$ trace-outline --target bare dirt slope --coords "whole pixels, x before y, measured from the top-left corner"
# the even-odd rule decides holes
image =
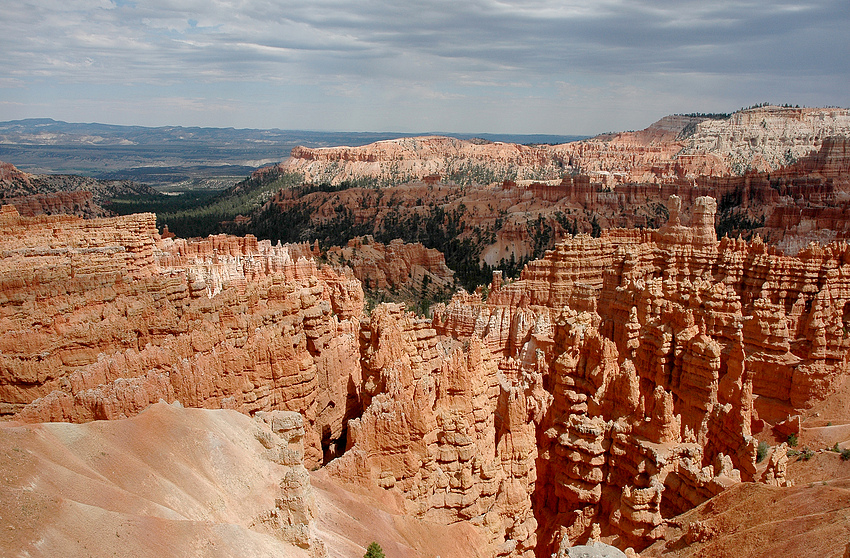
[[[380,545],[388,557],[430,558],[437,556],[444,558],[483,558],[495,554],[477,530],[468,522],[459,522],[449,525],[444,525],[420,520],[403,513],[404,503],[394,494],[376,487],[368,488],[349,485],[344,487],[323,469],[311,474],[318,511],[314,531],[324,543],[330,557],[361,557],[370,542],[375,541]]]
[[[679,527],[669,529],[666,540],[659,541],[641,553],[641,557],[711,557],[720,558],[731,557],[771,558],[777,556],[840,558],[850,555],[850,479],[844,478],[798,486],[781,488],[751,483],[742,483],[731,488],[700,506],[676,518]]]
[[[99,421],[81,425],[54,422],[16,427],[13,423],[0,425],[0,511],[0,554],[15,556],[239,556],[307,556],[305,551],[249,528],[251,520],[274,506],[274,496],[280,477],[276,464],[261,458],[262,446],[253,438],[254,420],[236,412],[187,409],[158,403],[131,420]]]
[[[158,403],[132,419],[75,424],[47,423],[28,425],[0,422],[0,556],[194,556],[307,557],[310,553],[276,537],[255,524],[258,517],[274,507],[284,468],[263,456],[264,448],[256,438],[257,422],[235,411],[192,409]],[[392,556],[476,556],[477,541],[470,526],[432,526],[394,514],[392,502],[349,493],[324,476],[318,475],[316,524],[319,536],[326,541],[329,556],[361,556],[370,542],[377,539]]]

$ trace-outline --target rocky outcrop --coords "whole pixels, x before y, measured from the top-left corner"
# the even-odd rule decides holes
[[[84,556],[92,558],[119,556],[153,556],[174,557],[187,555],[316,558],[324,556],[363,556],[371,541],[377,541],[387,555],[415,558],[487,558],[486,544],[469,524],[443,525],[423,522],[406,515],[377,489],[349,491],[322,471],[309,472],[301,462],[303,436],[307,434],[300,414],[281,411],[258,412],[253,418],[230,410],[193,409],[159,402],[133,418],[77,424],[58,423],[24,424],[0,421],[0,508],[4,525],[0,533],[0,554],[7,556]]]
[[[697,197],[714,197],[719,205],[714,224],[717,235],[752,239],[755,235],[793,255],[813,241],[823,244],[850,237],[850,209],[846,198],[850,188],[850,162],[848,137],[820,138],[818,150],[776,170],[735,175],[725,172],[699,175],[683,172],[660,178],[647,175],[608,182],[591,173],[571,174],[552,180],[503,180],[485,185],[471,184],[461,187],[451,182],[417,181],[377,188],[363,188],[352,184],[326,189],[333,191],[286,189],[279,191],[265,207],[252,215],[248,226],[229,229],[236,231],[266,231],[292,228],[291,240],[299,240],[298,234],[308,230],[327,244],[343,243],[368,233],[383,241],[398,238],[410,243],[419,242],[443,250],[461,282],[470,268],[473,274],[480,263],[506,268],[517,267],[577,233],[597,234],[602,228],[658,228],[668,220],[666,202],[672,194],[682,199],[682,219],[688,222]],[[295,229],[286,224],[299,223]]]
[[[738,175],[749,169],[759,171],[774,171],[818,150],[826,139],[834,137],[850,137],[850,110],[838,108],[798,108],[765,106],[739,111],[724,120],[707,119],[697,124],[680,155],[707,154],[720,156]]]
[[[353,239],[344,247],[330,247],[325,255],[332,263],[349,266],[366,289],[404,290],[418,297],[425,297],[438,295],[454,289],[454,272],[446,266],[444,255],[437,250],[425,248],[421,243],[409,244],[397,238],[386,245],[376,242],[371,235]]]
[[[92,193],[87,191],[73,191],[71,192],[58,192],[46,194],[35,194],[17,197],[9,197],[2,199],[4,203],[15,206],[21,216],[30,217],[41,215],[57,215],[61,214],[70,215],[86,218],[104,217],[112,214],[94,202]]]
[[[394,184],[434,175],[443,176],[478,174],[500,181],[504,179],[541,179],[557,177],[560,169],[559,162],[545,149],[533,146],[475,141],[435,136],[426,136],[380,141],[366,146],[315,148],[297,147],[292,150],[290,158],[279,166],[284,171],[302,173],[307,182],[316,183],[329,182],[334,184],[367,177]]]
[[[9,163],[0,162],[0,199],[5,204],[14,205],[22,216],[67,214],[86,218],[103,217],[114,214],[103,206],[113,198],[123,196],[161,196],[158,192],[146,185],[124,180],[100,180],[88,177],[72,175],[35,175],[21,171]]]
[[[255,518],[254,524],[302,545],[313,543],[303,526],[311,508],[298,443],[303,443],[303,463],[308,469],[322,464],[333,478],[387,490],[411,516],[442,524],[467,521],[478,528],[490,556],[540,556],[602,537],[622,547],[643,548],[672,529],[670,519],[747,480],[787,488],[787,457],[780,446],[760,472],[754,430],[780,425],[834,392],[847,378],[850,317],[850,246],[843,242],[809,246],[792,257],[756,239],[716,239],[714,198],[672,198],[665,209],[670,218],[659,230],[617,229],[570,236],[523,269],[520,279],[512,282],[495,273],[489,289],[458,294],[423,320],[398,304],[381,304],[365,317],[362,284],[346,269],[317,266],[314,244],[286,245],[224,235],[188,240],[157,235],[153,214],[89,220],[66,216],[23,218],[9,205],[0,214],[0,397],[4,413],[22,421],[84,421],[134,416],[161,398],[195,407],[229,408],[261,417],[269,427],[257,436],[272,458],[294,467],[275,493],[278,501]],[[395,243],[373,250],[400,258],[429,252]],[[697,525],[689,533],[695,545],[712,537],[712,528]],[[296,417],[271,411],[294,411],[303,417],[303,434]]]
[[[344,439],[345,422],[359,410],[356,388],[360,383],[358,331],[364,296],[356,278],[316,266],[309,245],[275,246],[249,238],[217,236],[192,241],[158,237],[153,214],[90,220],[64,216],[23,218],[10,206],[4,206],[0,221],[3,230],[0,304],[0,410],[23,421],[82,421],[132,416],[160,399],[198,407],[237,409],[246,413],[277,409],[301,412],[306,417],[306,463],[313,467],[334,454],[337,443]]]
[[[584,542],[597,530],[627,546],[641,547],[664,536],[668,519],[698,505],[743,480],[756,480],[756,439],[751,435],[754,423],[774,424],[828,396],[845,379],[849,342],[844,333],[844,306],[850,304],[845,275],[850,256],[847,244],[811,247],[792,258],[757,241],[716,240],[713,226],[716,203],[712,198],[697,198],[687,225],[680,199],[669,202],[670,221],[658,231],[628,230],[603,231],[598,239],[579,234],[526,267],[519,281],[508,283],[496,275],[485,302],[480,295],[457,294],[450,304],[436,308],[432,323],[418,320],[398,307],[381,306],[373,313],[363,339],[364,413],[350,424],[349,450],[330,466],[332,473],[348,480],[373,483],[405,496],[411,513],[445,522],[469,520],[489,534],[496,555],[550,555],[561,541]],[[778,451],[763,482],[784,483],[783,461]]]
[[[272,411],[266,412],[260,411],[254,416],[261,424],[255,436],[265,449],[265,456],[271,461],[282,466],[284,471],[279,484],[280,492],[274,497],[274,508],[259,515],[252,523],[251,527],[268,529],[277,537],[311,551],[311,557],[319,558],[327,555],[322,541],[312,532],[311,523],[317,512],[315,499],[311,486],[309,473],[304,466],[303,439],[305,434],[303,417],[296,412]]]

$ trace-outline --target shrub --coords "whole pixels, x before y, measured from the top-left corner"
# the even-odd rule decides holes
[[[850,460],[850,448],[846,449],[841,450],[841,459],[845,461],[846,461]]]
[[[756,462],[759,463],[764,460],[768,453],[771,445],[764,441],[760,441],[757,448],[757,457]]]
[[[792,447],[796,447],[798,444],[798,439],[797,435],[792,433],[788,436],[787,441],[788,445]]]
[[[368,547],[366,553],[364,554],[364,558],[385,558],[385,554],[379,544],[373,541]]]

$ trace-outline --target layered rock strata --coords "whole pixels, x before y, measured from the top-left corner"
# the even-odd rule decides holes
[[[742,175],[748,171],[770,172],[819,150],[825,138],[850,136],[850,110],[835,108],[796,108],[764,106],[739,111],[727,116],[668,116],[640,131],[601,135],[591,139],[553,146],[478,142],[431,136],[382,141],[367,146],[316,148],[296,147],[280,169],[302,173],[309,183],[335,183],[367,177],[391,184],[433,176],[465,176],[483,184],[504,180],[555,180],[567,172],[587,174],[596,183],[609,187],[626,183],[671,183],[700,176]]]
[[[325,255],[333,263],[350,266],[356,278],[368,289],[406,290],[413,295],[421,297],[433,296],[454,289],[454,272],[446,266],[444,255],[437,250],[425,248],[421,243],[409,244],[397,238],[386,245],[376,242],[371,235],[353,239],[344,247],[330,247]]]
[[[416,319],[399,307],[383,306],[374,311],[362,338],[365,412],[350,424],[349,450],[330,466],[333,473],[347,479],[375,483],[405,496],[411,513],[445,522],[469,520],[489,534],[496,555],[550,555],[561,541],[585,542],[596,531],[618,539],[620,547],[640,547],[664,535],[666,520],[701,503],[743,480],[755,480],[756,441],[752,429],[774,424],[826,397],[845,379],[850,338],[844,333],[850,304],[850,247],[843,243],[810,247],[792,258],[759,241],[716,240],[713,224],[717,205],[712,198],[697,198],[686,226],[679,199],[671,199],[669,222],[659,230],[605,230],[598,239],[579,234],[527,266],[518,282],[506,283],[495,276],[488,296],[461,294],[435,312],[432,322]],[[762,479],[774,485],[785,484],[781,448]]]
[[[71,215],[86,218],[104,217],[112,214],[94,202],[92,193],[87,191],[72,191],[70,192],[58,192],[43,194],[42,193],[16,197],[6,197],[2,202],[15,206],[21,216],[31,217],[39,215],[56,215],[60,214]]]
[[[672,194],[681,197],[683,219],[689,220],[697,197],[711,196],[719,202],[714,224],[719,235],[752,237],[757,236],[793,255],[813,241],[823,244],[850,237],[850,208],[847,201],[850,190],[850,139],[837,137],[820,139],[818,150],[774,171],[731,176],[727,173],[716,176],[682,173],[660,180],[608,184],[589,174],[571,174],[555,180],[505,180],[483,186],[421,181],[375,189],[354,187],[332,192],[312,192],[302,195],[296,190],[280,190],[264,208],[251,216],[251,226],[231,230],[268,230],[272,222],[304,222],[304,229],[330,232],[326,242],[372,234],[379,238],[401,238],[408,242],[435,242],[434,230],[469,243],[481,263],[507,268],[511,263],[542,256],[543,250],[579,232],[595,234],[606,228],[658,228],[668,220],[667,201]]]
[[[23,218],[10,206],[4,206],[0,218],[2,241],[0,313],[0,411],[26,421],[82,421],[132,416],[160,399],[197,407],[236,409],[246,413],[276,409],[301,412],[307,420],[305,439],[307,465],[314,467],[336,451],[335,444],[344,438],[345,421],[355,415],[359,405],[356,388],[360,383],[358,332],[364,297],[358,281],[351,276],[316,266],[309,245],[276,246],[248,237],[215,236],[199,240],[159,238],[152,213],[92,221],[66,216]]]
[[[39,194],[48,196],[60,193],[83,192],[91,192],[94,204],[102,204],[115,197],[122,196],[160,196],[158,192],[149,186],[126,180],[99,180],[94,178],[74,175],[36,175],[21,171],[11,164],[0,161],[0,199],[33,196]]]
[[[740,482],[759,479],[774,486],[788,485],[783,448],[776,449],[762,474],[757,476],[755,431],[786,420],[834,391],[846,377],[850,321],[850,248],[844,243],[810,246],[789,257],[761,241],[715,240],[716,201],[701,196],[692,203],[673,197],[668,204],[669,221],[658,230],[619,229],[570,237],[527,266],[518,282],[505,281],[496,273],[487,292],[458,294],[427,321],[394,304],[380,305],[366,318],[360,282],[347,272],[316,266],[311,245],[274,246],[251,237],[213,236],[199,241],[160,237],[151,214],[88,221],[66,216],[23,218],[9,205],[1,211],[0,397],[4,413],[25,421],[63,420],[82,421],[135,415],[160,398],[190,406],[234,408],[250,415],[278,409],[299,412],[304,418],[304,464],[310,468],[329,461],[328,472],[340,479],[380,486],[399,497],[411,515],[442,523],[469,521],[486,536],[492,556],[548,556],[566,541],[576,544],[604,536],[621,547],[642,547],[664,535],[670,519]],[[280,503],[256,523],[298,538],[308,505],[299,468],[278,495]],[[284,461],[295,457],[300,428],[267,416],[284,441],[264,444]]]

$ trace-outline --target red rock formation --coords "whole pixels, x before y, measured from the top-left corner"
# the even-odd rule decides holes
[[[308,182],[330,182],[336,184],[345,180],[356,179],[366,176],[394,183],[439,175],[447,176],[468,171],[476,167],[488,169],[492,173],[522,178],[556,178],[559,173],[558,161],[544,148],[496,142],[481,143],[445,137],[427,136],[380,141],[366,146],[317,148],[296,147],[292,150],[290,158],[278,167],[285,171],[302,173]]]
[[[416,238],[429,238],[422,224],[445,221],[449,215],[460,227],[460,237],[480,248],[480,262],[494,266],[527,260],[572,234],[608,228],[657,228],[667,221],[666,201],[672,194],[681,198],[683,222],[689,222],[696,198],[710,196],[718,200],[719,209],[714,222],[721,235],[752,237],[757,236],[793,255],[813,241],[823,244],[850,237],[850,208],[846,199],[850,188],[849,140],[845,138],[825,138],[819,150],[789,166],[763,173],[748,172],[742,176],[720,176],[680,174],[661,180],[645,178],[646,182],[606,182],[593,175],[571,175],[555,180],[503,181],[484,186],[413,182],[380,188],[351,188],[333,192],[313,192],[300,197],[295,190],[281,190],[263,210],[252,216],[252,227],[279,210],[297,216],[309,211],[311,228],[350,224],[341,235],[371,233],[384,236],[388,230]]]
[[[87,177],[70,175],[34,175],[23,172],[8,163],[0,162],[0,200],[7,204],[15,205],[22,216],[65,214],[89,218],[113,215],[111,211],[104,209],[101,204],[108,203],[110,199],[117,196],[150,195],[161,195],[146,185],[134,183],[130,181],[102,180]]]
[[[669,184],[704,176],[743,175],[746,171],[770,172],[820,149],[826,138],[850,136],[850,113],[847,109],[793,108],[767,106],[739,111],[725,119],[678,115],[665,117],[643,130],[602,135],[591,139],[554,146],[526,146],[502,143],[484,143],[441,137],[406,138],[377,142],[368,146],[319,148],[296,147],[279,169],[303,173],[307,182],[339,182],[371,176],[391,184],[436,174],[446,177],[478,168],[486,168],[491,176],[510,179],[558,179],[565,170],[587,174],[593,182],[608,187],[626,183]]]
[[[468,520],[486,537],[492,556],[549,556],[565,541],[580,542],[602,536],[641,548],[665,535],[671,519],[743,481],[761,479],[773,485],[788,485],[780,448],[759,473],[752,425],[768,429],[832,394],[846,379],[850,337],[850,247],[845,243],[811,246],[790,257],[757,240],[715,240],[715,200],[701,196],[692,201],[670,199],[668,222],[658,230],[618,229],[571,237],[525,268],[519,280],[509,283],[496,274],[487,295],[460,293],[447,305],[438,305],[431,320],[418,319],[399,305],[381,305],[362,321],[363,295],[357,279],[314,263],[311,245],[275,246],[252,237],[213,236],[199,241],[159,237],[152,214],[89,221],[65,216],[23,218],[9,205],[0,214],[0,402],[18,420],[87,420],[134,415],[161,398],[190,406],[232,408],[251,414],[280,408],[303,414],[305,463],[311,467],[347,451],[327,467],[335,478],[381,487],[398,496],[411,515],[446,524]],[[287,531],[303,508],[286,492],[265,524]],[[691,534],[695,544],[711,533],[696,526]],[[411,249],[391,244],[382,253],[406,254]]]
[[[432,324],[418,322],[399,308],[379,307],[372,316],[364,341],[365,412],[350,426],[349,451],[331,466],[332,473],[347,479],[372,482],[406,496],[411,513],[448,522],[469,519],[489,533],[499,555],[549,555],[564,537],[573,542],[587,540],[596,528],[628,545],[642,546],[665,535],[666,520],[703,502],[742,480],[755,480],[756,439],[751,435],[752,424],[764,420],[771,424],[828,396],[845,379],[849,342],[844,334],[844,308],[850,301],[842,270],[850,261],[850,248],[843,243],[809,249],[791,258],[761,243],[714,239],[714,199],[697,198],[690,227],[681,224],[679,201],[670,204],[670,222],[658,231],[603,231],[601,237],[577,236],[526,267],[519,281],[505,284],[496,276],[486,302],[476,295],[457,295],[449,305],[436,309]],[[779,456],[765,479],[773,484],[785,483]]]
[[[307,464],[321,464],[323,451],[333,455],[335,441],[344,438],[345,421],[353,416],[359,404],[354,386],[360,385],[358,332],[364,297],[356,279],[316,266],[309,246],[274,246],[254,239],[217,236],[199,240],[159,239],[153,214],[89,220],[63,216],[23,218],[10,206],[4,206],[0,221],[3,230],[0,307],[0,401],[2,412],[26,421],[107,419],[134,415],[161,398],[190,406],[235,409],[248,413],[281,408],[303,413],[307,420]]]
[[[104,217],[112,214],[95,203],[91,192],[83,191],[73,191],[71,192],[59,192],[44,194],[38,194],[16,197],[6,197],[3,201],[7,204],[15,206],[21,216],[30,217],[41,215],[56,215],[60,214],[73,215],[85,218]]]
[[[437,250],[425,248],[421,243],[408,244],[399,239],[391,241],[388,245],[377,243],[372,236],[354,238],[344,247],[331,247],[326,254],[331,263],[351,266],[355,276],[367,289],[405,289],[415,295],[422,297],[452,290],[454,286],[454,272],[446,266],[445,257]]]

